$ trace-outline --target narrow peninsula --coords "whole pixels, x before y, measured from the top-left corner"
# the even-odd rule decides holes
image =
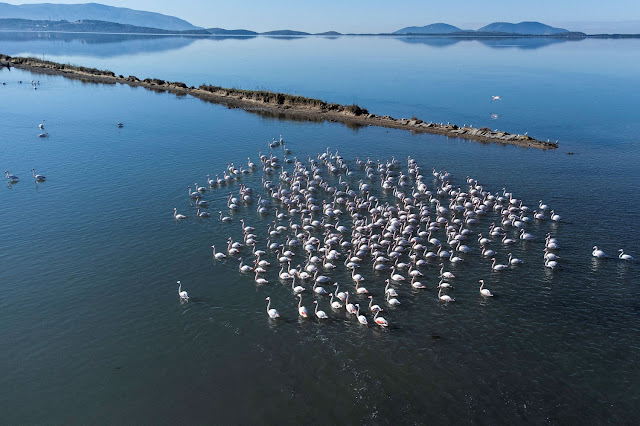
[[[0,67],[13,67],[36,73],[62,76],[87,82],[110,84],[124,84],[134,87],[140,87],[159,92],[167,92],[182,96],[189,95],[199,99],[233,108],[240,108],[246,111],[276,118],[321,122],[325,121],[338,122],[353,127],[375,126],[442,135],[454,138],[460,138],[483,142],[490,142],[543,149],[557,149],[557,143],[538,140],[527,135],[513,134],[502,131],[493,131],[489,128],[461,127],[454,124],[426,122],[418,118],[394,118],[387,115],[382,116],[374,114],[357,105],[342,105],[305,97],[273,92],[232,89],[206,85],[196,87],[187,85],[181,82],[171,82],[153,78],[140,79],[134,76],[125,77],[109,71],[58,63],[27,57],[13,57],[0,54]]]

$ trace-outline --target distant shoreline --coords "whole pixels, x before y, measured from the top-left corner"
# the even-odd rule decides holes
[[[275,32],[248,34],[230,32],[226,33],[211,33],[187,31],[167,31],[163,30],[139,32],[135,31],[112,31],[93,29],[79,30],[29,29],[22,29],[0,28],[0,33],[48,33],[71,34],[87,34],[124,35],[180,37],[227,38],[281,37],[286,38],[321,37],[331,38],[344,37],[355,37],[424,38],[445,38],[469,40],[526,38],[539,39],[581,40],[594,38],[599,39],[633,39],[640,38],[640,34],[613,33],[589,34],[578,32],[539,35],[533,34],[501,33],[467,33],[463,32],[451,33],[435,33],[431,34],[421,33],[408,33],[404,34],[382,33],[313,33],[294,32],[290,34]]]
[[[507,132],[492,131],[488,128],[460,127],[454,124],[428,123],[415,117],[397,119],[387,115],[383,116],[376,115],[356,105],[341,105],[310,98],[274,92],[232,89],[206,85],[190,87],[181,82],[170,82],[158,79],[139,79],[134,76],[125,77],[108,71],[41,60],[35,58],[11,57],[0,53],[0,67],[13,67],[36,73],[61,76],[87,82],[107,84],[123,84],[134,87],[141,87],[158,92],[168,92],[180,96],[189,95],[202,100],[271,117],[304,121],[321,122],[325,121],[338,122],[354,128],[373,126],[406,130],[418,133],[428,133],[483,142],[489,142],[542,149],[555,149],[559,145],[555,143],[538,140],[526,135],[514,135]]]

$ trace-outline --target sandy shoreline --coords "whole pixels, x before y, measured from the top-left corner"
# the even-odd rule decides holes
[[[230,108],[238,108],[257,114],[278,118],[319,122],[326,121],[338,122],[351,127],[374,126],[399,129],[478,141],[543,149],[556,149],[558,144],[537,140],[526,135],[515,135],[504,132],[496,132],[486,128],[459,127],[453,124],[428,123],[414,117],[410,119],[402,118],[397,119],[389,116],[379,116],[355,105],[346,106],[298,96],[269,92],[229,89],[213,86],[190,87],[180,82],[169,82],[157,79],[147,79],[141,80],[134,76],[125,77],[116,75],[112,72],[39,60],[35,58],[12,57],[0,54],[0,67],[13,67],[36,73],[62,76],[87,82],[106,84],[124,84],[134,87],[140,87],[159,92],[167,92],[182,96],[189,95],[208,102],[224,105]]]

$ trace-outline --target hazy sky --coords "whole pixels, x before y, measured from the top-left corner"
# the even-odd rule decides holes
[[[466,29],[475,29],[495,21],[519,22],[524,20],[537,21],[578,31],[593,32],[629,32],[640,33],[640,0],[540,0],[530,1],[506,0],[450,0],[446,1],[418,0],[322,0],[316,1],[294,0],[127,0],[96,0],[95,2],[116,6],[157,12],[182,18],[198,26],[232,29],[243,28],[262,32],[277,29],[291,29],[312,32],[333,30],[346,33],[389,32],[411,25],[421,26],[437,22],[445,22]],[[87,3],[87,0],[4,0],[4,2],[14,4],[39,3]]]

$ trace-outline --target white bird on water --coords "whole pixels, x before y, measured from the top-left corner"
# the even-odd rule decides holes
[[[484,286],[484,280],[479,280],[480,284],[481,282],[480,290],[480,294],[483,296],[487,297],[491,297],[494,295],[489,291],[491,290],[483,288]]]
[[[501,96],[497,95],[499,96],[492,95],[492,101],[501,100],[502,100]]]
[[[181,281],[177,281],[177,282],[179,285],[178,293],[181,300],[189,301],[189,297],[187,291],[185,291],[181,290]]]
[[[270,318],[275,319],[280,317],[280,315],[278,311],[274,308],[271,308],[270,310],[270,305],[271,301],[270,297],[266,297],[266,299],[268,302],[266,310]]]
[[[36,174],[35,169],[32,168],[31,171],[33,172],[33,176],[35,180],[41,182],[46,180],[46,176],[38,174]]]
[[[619,257],[619,259],[627,261],[631,261],[635,259],[630,255],[623,252],[623,249],[619,249],[618,251],[620,252]]]
[[[597,246],[593,246],[592,256],[595,257],[599,258],[603,258],[607,257],[606,253],[602,250],[598,249],[598,247]]]

